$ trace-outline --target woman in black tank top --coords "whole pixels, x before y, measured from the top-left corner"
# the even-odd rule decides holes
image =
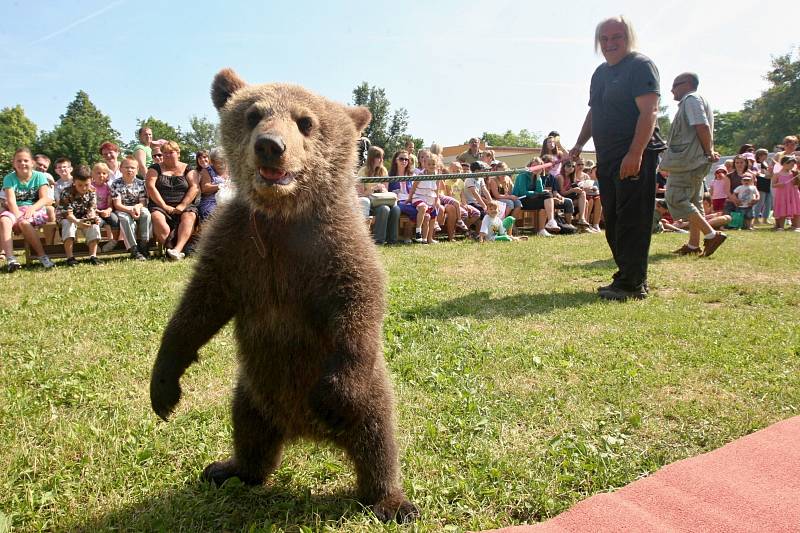
[[[153,165],[147,170],[146,183],[149,200],[149,207],[152,217],[154,235],[157,241],[166,248],[165,254],[168,260],[181,260],[185,255],[183,250],[192,235],[197,216],[196,202],[199,190],[196,172],[189,169],[188,165],[179,161],[180,151],[178,144],[172,140],[162,145],[163,163]]]

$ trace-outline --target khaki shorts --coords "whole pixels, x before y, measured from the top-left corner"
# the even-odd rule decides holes
[[[687,219],[693,213],[703,216],[704,212],[702,203],[704,179],[710,168],[709,163],[689,172],[671,172],[667,180],[665,199],[671,215],[675,219]]]
[[[70,238],[74,239],[78,230],[78,225],[64,218],[61,222],[61,239],[64,241]],[[101,239],[99,224],[92,224],[90,227],[79,231],[82,231],[87,242]]]

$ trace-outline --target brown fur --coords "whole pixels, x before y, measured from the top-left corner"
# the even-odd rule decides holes
[[[151,400],[154,411],[165,420],[180,400],[180,376],[198,358],[197,351],[233,317],[239,351],[239,373],[233,400],[233,458],[207,466],[202,477],[220,483],[234,475],[249,483],[259,484],[278,466],[284,443],[302,437],[329,440],[344,448],[355,464],[360,496],[381,519],[413,520],[419,513],[400,488],[397,445],[394,436],[394,398],[382,351],[382,321],[385,309],[385,278],[362,218],[357,212],[353,176],[356,139],[371,118],[366,108],[347,108],[315,95],[298,86],[278,84],[249,86],[228,68],[217,75],[212,86],[212,98],[220,113],[223,144],[238,191],[234,200],[221,207],[204,233],[194,274],[164,334],[151,379]],[[270,184],[259,175],[259,167],[291,172],[295,180],[287,184]],[[258,139],[266,134],[286,145],[281,154],[259,152]]]

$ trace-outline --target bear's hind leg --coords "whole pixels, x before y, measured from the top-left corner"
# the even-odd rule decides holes
[[[399,484],[399,465],[398,454],[391,414],[382,409],[378,409],[369,413],[361,422],[346,431],[337,440],[354,462],[357,475],[359,495],[363,503],[370,506],[376,517],[385,522],[392,520],[402,523],[412,522],[419,517],[419,511],[415,505],[409,501]]]
[[[207,466],[201,476],[204,480],[211,481],[219,485],[231,477],[237,477],[243,482],[250,485],[260,485],[278,466],[282,452],[284,437],[281,431],[256,408],[248,394],[240,384],[235,390],[233,402],[233,428],[234,456],[227,460],[214,462]]]

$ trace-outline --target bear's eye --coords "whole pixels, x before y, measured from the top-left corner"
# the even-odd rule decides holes
[[[262,119],[262,114],[260,110],[256,109],[250,109],[246,114],[246,119],[248,126],[252,129],[254,129]]]
[[[313,125],[313,120],[309,117],[302,117],[297,120],[297,125],[302,134],[306,136],[310,135]]]

